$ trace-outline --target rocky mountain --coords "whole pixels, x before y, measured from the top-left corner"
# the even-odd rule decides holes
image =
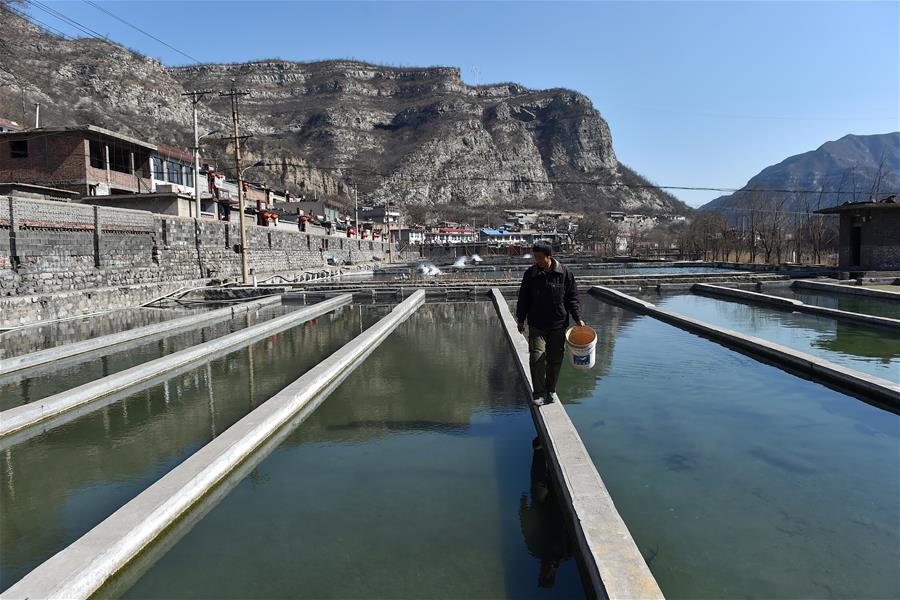
[[[774,203],[783,200],[793,209],[802,208],[802,203],[814,203],[816,208],[825,208],[849,201],[864,201],[874,194],[880,197],[900,191],[900,131],[877,135],[847,135],[837,140],[827,142],[815,150],[792,156],[777,164],[767,167],[748,181],[744,188],[732,194],[719,197],[702,206],[700,210],[718,210],[735,214],[755,203]],[[808,190],[817,192],[805,194],[766,190]]]
[[[432,206],[473,207],[530,206],[686,214],[691,209],[669,194],[646,186],[647,181],[617,161],[608,125],[586,96],[568,89],[530,90],[514,83],[474,86],[463,83],[459,69],[450,67],[396,68],[345,60],[302,63],[273,59],[240,64],[209,64],[173,68],[108,41],[91,38],[68,40],[51,34],[0,7],[0,116],[30,122],[34,104],[40,102],[43,125],[66,125],[88,122],[157,142],[188,147],[191,143],[190,102],[181,94],[191,90],[225,90],[234,85],[251,93],[241,98],[242,132],[253,136],[245,144],[247,160],[264,158],[276,165],[256,172],[255,177],[301,192],[348,193],[343,181],[356,186],[362,198]],[[200,114],[201,128],[230,131],[230,99],[214,94],[205,99]],[[203,156],[228,166],[231,149],[226,142],[213,140],[205,144]]]

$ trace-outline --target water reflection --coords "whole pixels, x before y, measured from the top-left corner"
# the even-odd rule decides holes
[[[359,333],[360,312],[352,307],[346,307],[206,363],[6,450],[0,457],[0,468],[5,484],[0,491],[0,589],[4,589],[49,556],[71,542],[250,411],[255,404],[265,400]],[[366,309],[362,316],[365,328],[385,313],[387,309]]]
[[[889,300],[859,295],[832,293],[819,293],[801,288],[795,289],[788,286],[780,286],[771,285],[763,286],[762,293],[799,300],[805,304],[889,318],[900,319],[900,303]]]
[[[562,563],[573,558],[573,546],[559,501],[554,489],[545,451],[539,448],[533,452],[530,476],[530,494],[521,496],[519,506],[519,516],[522,532],[530,554],[541,561],[537,581],[539,587],[549,588],[554,586],[557,571]]]
[[[900,335],[892,330],[845,322],[826,317],[742,303],[737,301],[721,300],[694,294],[658,295],[653,301],[658,307],[761,338],[891,381],[900,381]]]
[[[538,520],[547,513],[549,498],[539,491],[541,479],[529,480],[530,439],[535,435],[523,388],[491,303],[426,304],[382,343],[284,442],[256,467],[256,476],[243,480],[126,593],[127,598],[161,598],[571,598],[583,596],[575,561],[567,560],[552,543],[557,525],[544,530]],[[542,581],[553,588],[538,587],[539,561],[546,559]],[[524,514],[518,513],[525,493]]]
[[[51,347],[110,334],[189,315],[199,310],[174,309],[128,308],[115,310],[105,314],[71,319],[43,325],[11,330],[0,334],[0,357],[20,355]]]
[[[174,332],[110,347],[99,351],[73,357],[0,377],[0,411],[35,401],[129,368],[217,338],[297,309],[296,305],[271,305],[233,318],[186,331]]]
[[[597,378],[595,391],[566,407],[621,514],[667,598],[896,598],[900,593],[900,422],[897,416],[649,317],[638,317],[619,330],[611,368]],[[559,392],[564,398],[584,387],[579,379],[592,375],[563,368]],[[609,309],[598,299],[585,304],[585,319],[597,320]]]

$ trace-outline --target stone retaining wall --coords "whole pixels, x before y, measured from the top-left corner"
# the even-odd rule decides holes
[[[49,293],[109,286],[215,278],[222,279],[239,277],[241,268],[239,248],[240,232],[238,223],[175,217],[139,211],[54,202],[2,197],[0,203],[4,210],[0,214],[0,295],[9,296]],[[389,260],[391,252],[389,243],[309,234],[285,228],[268,228],[250,225],[247,230],[250,266],[260,275],[296,271],[323,266],[331,259],[340,264]]]
[[[191,281],[237,279],[241,274],[239,223],[200,219],[183,218],[140,211],[10,197],[0,196],[0,327],[122,306],[125,298],[148,298],[160,290],[174,289]],[[383,264],[401,258],[391,243],[310,234],[286,228],[268,228],[248,224],[247,233],[250,266],[260,278],[273,274],[288,274],[332,264]],[[92,299],[79,311],[80,291],[91,291]],[[132,293],[115,293],[121,287]]]

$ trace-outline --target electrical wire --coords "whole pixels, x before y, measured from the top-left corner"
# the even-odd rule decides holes
[[[0,8],[2,8],[13,14],[14,14],[27,21],[31,21],[39,24],[47,30],[67,40],[70,39],[64,32],[33,16],[18,10],[5,3],[0,3]]]
[[[109,41],[107,37],[69,17],[63,13],[55,9],[44,4],[38,0],[24,0],[27,4],[44,12],[70,25],[90,37]]]
[[[202,64],[202,62],[196,58],[182,51],[161,39],[106,9],[91,0],[83,0],[83,2],[89,5],[115,19],[161,44],[183,56],[198,64]]]

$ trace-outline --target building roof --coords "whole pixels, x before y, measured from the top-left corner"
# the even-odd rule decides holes
[[[0,133],[0,139],[23,139],[60,133],[92,133],[122,141],[137,146],[171,157],[188,160],[192,158],[191,154],[185,151],[144,141],[121,133],[93,125],[80,125],[65,127],[46,127],[26,129],[19,131],[6,132]]]
[[[15,130],[19,130],[23,129],[23,126],[16,122],[5,118],[0,118],[0,126]]]
[[[876,201],[856,202],[847,202],[837,206],[815,211],[818,214],[839,214],[849,212],[857,211],[861,209],[875,209],[879,210],[890,209],[900,209],[900,203],[897,203],[897,195],[891,195]]]
[[[503,235],[510,235],[515,233],[507,230],[502,230],[492,229],[484,228],[486,229],[481,229],[481,233],[492,236]]]
[[[34,184],[23,183],[19,182],[0,182],[0,193],[7,195],[16,192],[23,192],[49,196],[55,196],[73,198],[80,196],[79,192]]]

